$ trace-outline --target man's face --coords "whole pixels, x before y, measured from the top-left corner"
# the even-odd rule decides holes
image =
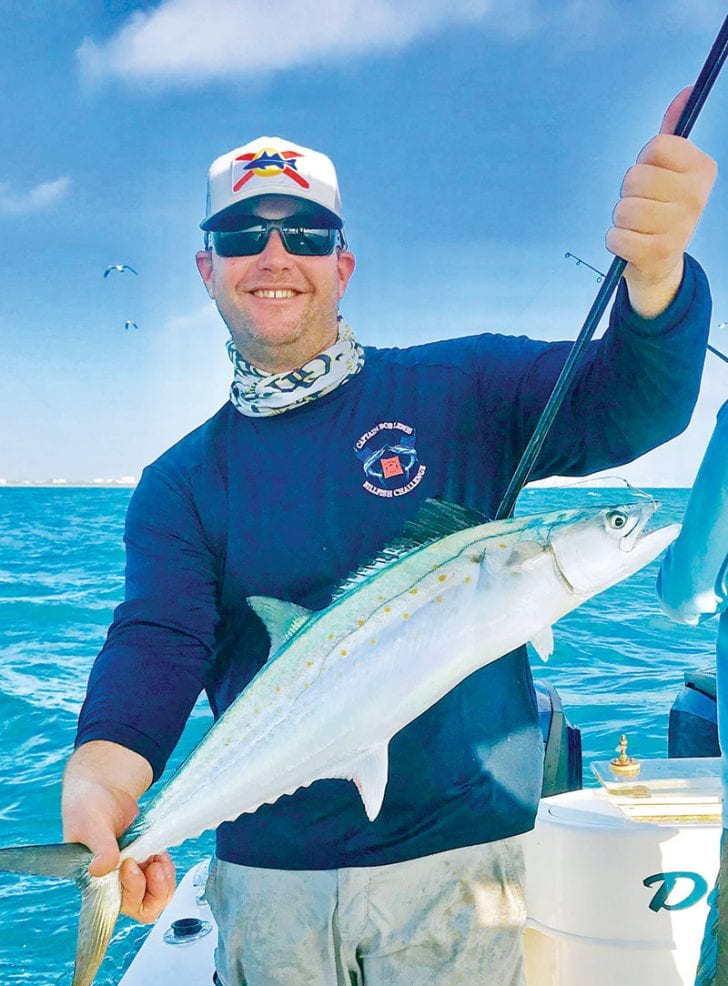
[[[221,257],[211,248],[196,255],[197,266],[206,288],[227,326],[242,357],[260,369],[279,372],[299,367],[334,342],[338,333],[337,319],[338,305],[354,268],[354,258],[351,252],[336,250],[329,256],[296,256],[287,252],[278,231],[273,229],[263,252],[255,256]],[[264,219],[282,219],[301,214],[303,224],[306,211],[305,204],[294,198],[268,196],[259,201],[252,212]]]

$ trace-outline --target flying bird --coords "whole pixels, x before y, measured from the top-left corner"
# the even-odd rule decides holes
[[[110,272],[115,271],[121,272],[125,271],[129,271],[137,276],[137,272],[130,266],[126,264],[116,264],[108,266],[104,273],[104,277],[108,276]]]
[[[126,331],[127,330],[131,328],[138,329],[139,327],[137,323],[135,321],[127,320],[124,327]]]

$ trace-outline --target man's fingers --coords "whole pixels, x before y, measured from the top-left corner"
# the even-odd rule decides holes
[[[146,871],[147,885],[147,899],[145,903],[145,908],[154,908],[157,912],[156,917],[167,905],[173,896],[175,888],[175,870],[170,858],[166,853],[161,856],[156,857],[151,861]]]
[[[175,870],[169,855],[164,853],[140,865],[132,860],[125,860],[120,871],[123,890],[122,912],[140,922],[149,923],[154,922],[172,898],[175,887]]]
[[[666,168],[651,164],[639,163],[629,168],[624,177],[621,192],[622,197],[637,197],[649,199],[660,202],[674,202],[683,194],[684,180],[682,174]]]
[[[673,99],[665,113],[660,129],[660,133],[665,134],[674,134],[676,125],[683,110],[694,87],[692,85],[685,88]]]
[[[659,168],[675,172],[679,175],[689,175],[695,171],[700,171],[707,167],[708,158],[699,148],[690,141],[683,138],[667,134],[659,134],[654,137],[643,147],[638,156],[637,165],[653,165]]]
[[[122,900],[122,913],[141,921],[140,915],[146,890],[146,875],[135,861],[129,859],[124,861],[120,870],[120,875],[123,893]]]
[[[682,211],[674,203],[654,201],[633,197],[628,197],[620,200],[613,212],[613,222],[615,227],[645,234],[664,234],[683,221]]]
[[[633,230],[611,227],[606,236],[606,246],[609,251],[627,261],[638,270],[648,266],[654,268],[658,263],[662,265],[659,271],[660,278],[668,278],[678,267],[682,269],[682,253],[676,256],[672,239],[666,236],[640,233]]]
[[[683,256],[709,195],[717,173],[716,163],[690,141],[671,133],[692,91],[688,86],[673,100],[663,120],[662,132],[651,139],[640,152],[637,163],[628,170],[622,183],[621,198],[613,213],[613,226],[607,231],[606,248],[629,263],[625,274],[632,304],[642,312],[664,310],[654,303],[640,305],[637,294],[646,286],[655,298],[655,286],[663,282],[671,287],[664,296],[674,297],[673,288],[682,270]]]

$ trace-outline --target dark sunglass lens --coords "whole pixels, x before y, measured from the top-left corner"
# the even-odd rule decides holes
[[[225,257],[250,256],[261,253],[265,247],[268,231],[267,227],[260,225],[243,230],[225,232],[219,231],[212,234],[213,245],[218,255]]]
[[[307,228],[297,227],[295,228],[287,228],[282,231],[286,248],[292,254],[303,256],[325,256],[330,254],[333,250],[336,238],[336,230],[327,228]]]

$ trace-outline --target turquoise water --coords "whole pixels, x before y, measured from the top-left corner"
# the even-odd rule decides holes
[[[0,845],[60,841],[59,799],[62,768],[72,746],[76,718],[84,693],[86,677],[123,589],[123,519],[130,494],[129,490],[0,488]],[[688,669],[714,664],[715,620],[696,628],[676,627],[660,614],[654,590],[657,562],[624,583],[615,587],[562,620],[555,628],[555,653],[546,666],[534,655],[534,674],[556,685],[571,721],[581,727],[585,762],[612,756],[621,731],[630,735],[630,752],[643,757],[665,755],[669,708]],[[0,874],[0,984],[68,984],[75,946],[76,890],[53,881]],[[560,507],[622,502],[626,494],[615,489],[575,489],[526,490],[519,502],[519,514]],[[110,986],[117,983],[147,930],[122,918],[96,983]],[[172,770],[210,725],[210,714],[202,701],[196,707],[171,764]],[[685,490],[652,490],[662,504],[657,519],[665,523],[681,519],[686,497]],[[210,835],[171,851],[180,872],[212,848]]]

